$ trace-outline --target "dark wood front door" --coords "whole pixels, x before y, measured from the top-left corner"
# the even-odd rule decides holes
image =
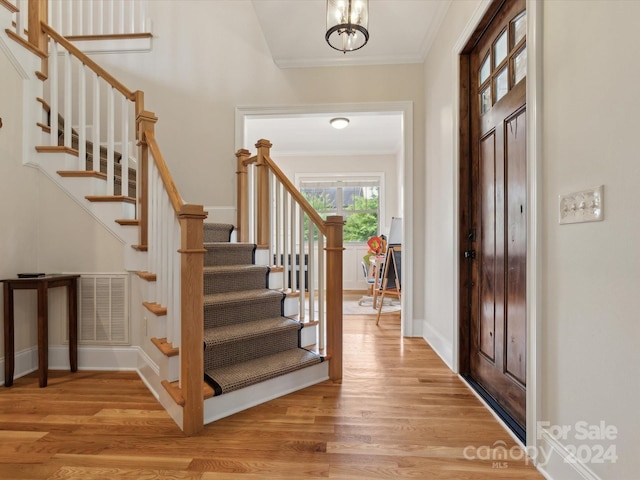
[[[526,157],[526,16],[524,0],[507,0],[496,12],[468,54],[469,106],[469,145],[466,171],[469,175],[467,188],[462,188],[465,209],[463,231],[469,228],[463,264],[466,296],[460,300],[469,303],[463,310],[468,313],[467,324],[461,318],[461,324],[467,329],[467,349],[462,366],[466,374],[524,430],[526,423],[526,321],[527,168]]]

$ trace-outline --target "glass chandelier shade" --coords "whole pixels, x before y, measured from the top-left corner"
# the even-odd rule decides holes
[[[369,38],[368,27],[368,0],[327,0],[326,32],[325,39],[331,47],[344,53],[360,49],[367,43]]]

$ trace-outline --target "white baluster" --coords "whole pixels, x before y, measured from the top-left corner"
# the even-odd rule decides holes
[[[93,171],[100,172],[100,132],[101,128],[100,121],[100,78],[94,71],[92,75],[93,83],[93,115],[92,138]]]
[[[91,17],[85,17],[84,10],[85,1],[80,1],[75,4],[76,24],[77,25],[76,30],[71,32],[72,35],[84,35],[85,27],[85,22],[87,22],[87,18],[90,22]]]
[[[296,201],[297,232],[296,249],[295,256],[293,257],[297,267],[297,283],[300,294],[299,310],[300,320],[302,322],[305,318],[306,306],[305,293],[304,270],[305,264],[303,244],[304,246],[304,217],[303,212],[298,203]]]
[[[107,34],[111,34],[115,33],[116,16],[115,13],[115,4],[113,0],[107,2],[108,8],[108,25],[105,32]]]
[[[63,100],[64,104],[63,110],[64,128],[64,147],[72,147],[72,80],[71,57],[70,52],[65,49],[63,57],[64,61],[64,71],[63,84],[64,96]]]
[[[50,127],[51,131],[50,140],[50,145],[54,146],[58,145],[59,125],[58,119],[59,109],[59,103],[58,86],[59,82],[58,61],[58,57],[57,53],[58,47],[56,40],[51,39],[50,46],[49,67],[50,99]]]
[[[288,287],[289,267],[289,261],[290,257],[289,252],[288,234],[289,228],[289,219],[290,221],[289,212],[290,198],[287,192],[284,192],[283,201],[283,224],[282,237],[283,241],[282,248],[282,260],[279,260],[283,267],[283,280],[282,284],[285,291]]]
[[[115,125],[115,100],[114,95],[115,89],[108,84],[107,97],[107,177],[107,195],[114,195],[114,147]]]
[[[319,312],[318,316],[319,320],[319,339],[318,344],[320,349],[325,349],[325,343],[326,322],[325,313],[325,262],[324,239],[324,235],[319,233],[318,240],[318,277],[319,281],[318,290],[318,302]]]
[[[95,20],[94,13],[94,0],[90,0],[92,1],[87,2],[87,12],[86,21],[87,31],[87,35],[93,35],[94,29],[94,18]]]
[[[122,195],[129,196],[129,121],[130,117],[128,113],[129,104],[127,99],[123,94],[121,97],[121,125],[122,129],[121,134],[121,159],[120,163],[121,167]]]
[[[78,170],[86,170],[86,120],[86,111],[87,107],[86,98],[86,67],[84,64],[80,64],[78,71],[78,143],[78,149],[79,153],[78,160]]]
[[[304,213],[303,218],[307,218],[308,222],[306,247],[301,249],[308,252],[307,278],[308,280],[307,286],[309,301],[309,307],[308,314],[309,320],[315,320],[315,264],[313,244],[314,244],[314,232],[315,230],[313,222]]]

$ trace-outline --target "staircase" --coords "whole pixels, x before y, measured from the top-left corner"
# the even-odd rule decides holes
[[[244,188],[238,187],[240,243],[231,242],[234,225],[203,223],[206,215],[202,206],[184,203],[174,184],[155,137],[155,115],[144,108],[144,94],[125,87],[46,24],[46,2],[30,0],[30,32],[42,29],[42,36],[24,38],[22,29],[6,30],[12,52],[29,75],[31,99],[25,94],[25,111],[32,129],[26,137],[30,139],[24,163],[37,167],[123,242],[125,265],[133,282],[145,282],[149,287],[132,288],[131,323],[144,324],[146,341],[133,346],[138,354],[134,367],[185,434],[196,434],[204,424],[326,379],[341,381],[342,309],[342,217],[324,222],[268,158],[268,142],[262,141],[259,157],[248,158],[248,152],[235,155],[241,164],[239,181],[256,160],[285,182],[277,196],[287,198],[288,209],[300,208],[299,224],[311,219],[324,243],[306,248],[327,262],[315,266],[320,277],[314,280],[316,294],[309,292],[310,312],[318,301],[321,320],[304,321],[304,294],[287,289],[284,275],[287,265],[271,268],[275,256],[264,238],[268,233],[268,215],[256,210],[265,223],[253,228],[261,234],[255,244],[247,241],[249,218]],[[94,83],[75,106],[69,98],[72,92],[71,63],[75,61]],[[24,13],[0,0],[1,25],[11,25],[10,16]],[[270,202],[268,190],[248,196],[266,208]],[[304,242],[289,235],[287,240],[277,240],[281,246],[288,242],[304,249]],[[293,221],[278,220],[279,227],[294,232]],[[325,357],[303,347],[317,342]],[[85,101],[86,97],[107,102],[98,108]],[[89,111],[107,112],[106,119],[89,116]],[[49,43],[52,52],[65,51],[64,55],[48,55],[44,50]],[[323,279],[330,270],[335,277],[330,284]],[[140,147],[130,155],[127,149],[134,142]],[[124,115],[114,119],[115,104]],[[117,145],[125,146],[121,154],[114,150]],[[121,140],[114,138],[114,132],[122,132]],[[146,321],[150,311],[156,322]],[[283,230],[273,237],[283,239]],[[94,136],[86,135],[90,127]]]
[[[301,347],[301,322],[284,316],[285,294],[281,291],[269,289],[269,267],[255,264],[256,245],[247,243],[229,243],[230,236],[234,226],[204,223],[204,237],[206,250],[204,272],[204,358],[205,380],[214,389],[214,396],[227,393],[322,362],[322,357]]]

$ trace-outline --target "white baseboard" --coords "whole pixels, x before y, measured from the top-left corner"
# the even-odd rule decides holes
[[[422,322],[422,335],[425,340],[449,368],[454,372],[453,363],[453,352],[451,343],[444,339],[426,320]]]
[[[37,347],[33,347],[19,352],[16,352],[14,356],[14,379],[24,376],[38,369]],[[0,362],[0,376],[3,386],[5,382],[5,359],[3,356]]]
[[[587,464],[577,459],[568,448],[545,429],[542,429],[539,435],[541,436],[537,450],[538,455],[537,468],[547,479],[576,480],[603,480],[589,468]],[[575,448],[586,448],[585,453],[590,456],[593,454],[597,455],[601,452],[592,449],[586,445],[576,445]],[[609,445],[602,445],[606,451]],[[615,444],[611,447],[615,449]]]
[[[133,370],[137,370],[138,348],[129,346],[90,346],[82,345],[78,347],[78,366],[79,370],[112,370],[116,371]],[[69,355],[67,346],[54,346],[49,348],[49,365],[51,369],[69,369]]]
[[[78,370],[138,370],[137,366],[138,348],[129,346],[111,346],[107,347],[95,346],[78,346]],[[15,357],[14,379],[21,377],[38,370],[38,350],[36,346],[16,353]],[[70,370],[68,346],[64,345],[49,346],[48,364],[50,370]],[[0,373],[2,382],[4,385],[4,356],[0,361]]]

